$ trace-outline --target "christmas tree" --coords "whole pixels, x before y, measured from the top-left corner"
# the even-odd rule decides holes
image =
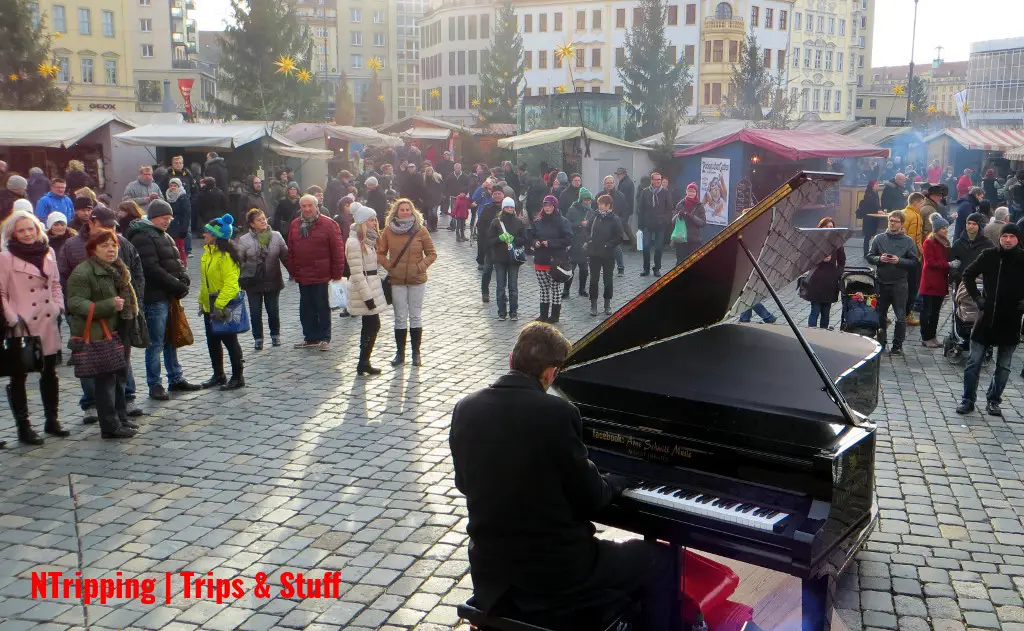
[[[525,68],[523,64],[523,41],[517,26],[517,19],[511,0],[505,0],[498,9],[495,19],[495,26],[486,60],[481,66],[480,78],[481,84],[481,96],[478,111],[485,123],[510,123],[515,122],[521,87],[524,78]]]
[[[769,68],[765,67],[760,46],[756,37],[751,32],[745,42],[741,42],[739,54],[739,64],[732,64],[732,93],[734,102],[728,114],[733,118],[755,121],[761,121],[764,117],[763,108],[769,104],[776,83]]]
[[[290,120],[312,122],[324,121],[326,114],[322,91],[314,77],[303,65],[311,60],[313,41],[307,29],[299,24],[293,5],[273,0],[230,0],[235,19],[220,38],[222,53],[220,68],[219,87],[233,96],[233,102],[217,101],[218,111],[223,117],[245,120]]]
[[[684,58],[674,59],[669,56],[669,43],[665,34],[667,8],[661,0],[640,0],[638,6],[642,18],[625,35],[625,64],[617,71],[623,85],[630,134],[637,138],[655,134],[662,130],[665,116],[679,117],[689,105],[692,95],[692,78],[690,69]]]
[[[55,81],[60,70],[50,52],[52,37],[43,30],[44,22],[42,16],[37,21],[33,14],[39,8],[31,6],[27,0],[3,0],[2,19],[0,23],[0,109],[21,110],[56,110],[65,109],[67,105],[67,92],[58,88]]]
[[[336,101],[335,122],[340,125],[353,125],[355,117],[354,103],[352,94],[348,86],[346,73],[342,72],[336,94]]]
[[[385,99],[382,84],[379,77],[378,72],[383,66],[381,61],[377,58],[371,58],[366,66],[372,70],[371,84],[364,94],[362,102],[362,118],[371,126],[377,126],[383,124],[386,119],[387,112]]]

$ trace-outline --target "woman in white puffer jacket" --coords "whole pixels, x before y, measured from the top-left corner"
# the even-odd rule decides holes
[[[381,371],[371,366],[370,357],[381,325],[379,314],[387,307],[377,261],[376,244],[378,234],[376,213],[372,208],[362,207],[353,212],[353,223],[350,235],[345,246],[345,254],[349,271],[348,304],[348,312],[353,316],[362,316],[362,320],[357,375],[378,375]]]

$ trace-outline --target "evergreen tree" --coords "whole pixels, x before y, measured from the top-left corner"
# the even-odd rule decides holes
[[[67,92],[58,88],[55,82],[59,70],[50,52],[52,37],[43,30],[43,16],[36,24],[33,13],[37,8],[32,7],[27,0],[3,0],[0,23],[0,109],[25,110],[63,110],[67,104]]]
[[[638,4],[641,20],[628,30],[625,37],[625,64],[617,70],[623,85],[630,134],[634,137],[642,137],[652,135],[662,129],[665,116],[678,117],[691,103],[692,75],[684,56],[673,60],[668,54],[669,43],[665,34],[667,6],[660,0],[640,0]]]
[[[739,64],[732,64],[732,101],[727,108],[728,115],[734,118],[761,122],[764,118],[763,108],[771,102],[776,82],[769,68],[765,67],[762,56],[762,50],[755,35],[751,32],[745,42],[740,43]]]
[[[219,87],[233,96],[233,103],[217,100],[218,112],[225,118],[237,117],[242,120],[278,120],[291,119],[309,122],[323,121],[326,115],[322,93],[315,78],[301,66],[312,59],[313,41],[307,29],[299,24],[292,4],[273,0],[231,0],[234,21],[220,37],[222,53],[219,71]]]
[[[494,28],[486,61],[482,64],[480,73],[481,91],[480,104],[478,109],[484,123],[512,123],[516,121],[516,116],[525,70],[523,63],[524,56],[522,35],[518,32],[517,18],[511,0],[504,0],[496,12]]]
[[[364,93],[362,103],[362,114],[361,118],[369,125],[374,127],[382,124],[386,121],[387,111],[386,104],[381,81],[379,80],[378,70],[381,66],[379,61],[375,58],[370,60],[370,67],[372,71],[371,82],[368,90]]]
[[[927,112],[928,104],[928,92],[927,83],[921,76],[915,75],[910,83],[909,96],[913,111],[915,115],[922,115]]]
[[[342,72],[336,93],[335,104],[336,108],[335,113],[335,122],[340,125],[345,125],[350,126],[354,124],[355,114],[353,96],[349,88],[346,74]]]

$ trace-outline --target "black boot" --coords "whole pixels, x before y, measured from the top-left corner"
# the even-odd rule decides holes
[[[569,298],[570,294],[571,286],[571,282],[568,282],[564,284],[562,294],[562,298]]]
[[[550,303],[546,303],[542,302],[540,305],[540,314],[536,321],[543,322],[549,322],[549,313]]]
[[[376,338],[376,330],[371,336],[362,330],[359,346],[359,358],[357,366],[357,374],[360,376],[365,375],[377,375],[381,374],[381,370],[373,367],[370,363],[370,359]],[[405,330],[401,330],[403,334],[402,351],[404,355],[404,337]],[[398,336],[398,330],[396,330],[396,339]]]
[[[423,329],[421,328],[409,328],[411,338],[412,352],[412,364],[415,366],[422,366],[420,349]]]
[[[240,372],[233,375],[227,383],[218,388],[222,391],[228,391],[240,389],[245,387],[244,375]]]
[[[59,382],[56,376],[50,381],[45,379],[41,380],[40,387],[45,419],[44,432],[51,435],[61,437],[66,437],[70,435],[69,431],[62,428],[58,419],[59,391]]]
[[[561,308],[561,304],[556,304],[551,306],[551,318],[547,321],[553,324],[559,322]]]
[[[590,316],[597,316],[598,314],[597,298],[591,298],[591,303]]]
[[[33,429],[30,422],[26,393],[23,388],[17,393],[9,384],[6,391],[9,404],[16,423],[18,438],[19,442],[32,445],[41,445],[45,442]]]
[[[392,366],[398,366],[405,363],[405,352],[408,330],[406,329],[395,329],[394,332],[396,344],[396,354],[391,363]]]
[[[205,381],[200,384],[203,389],[208,389],[216,387],[225,385],[227,383],[227,379],[223,373],[216,372],[211,378]]]
[[[605,300],[604,298],[604,314],[606,315],[610,315],[612,314],[611,303],[611,299],[606,298]]]

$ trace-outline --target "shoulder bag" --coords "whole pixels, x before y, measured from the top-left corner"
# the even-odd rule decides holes
[[[124,347],[117,333],[110,333],[105,320],[101,320],[101,324],[104,334],[104,339],[98,340],[90,339],[95,306],[94,302],[90,307],[88,315],[85,322],[84,337],[72,337],[69,341],[69,347],[72,352],[72,361],[76,378],[92,377],[124,369],[128,365]]]
[[[169,314],[167,328],[166,338],[171,347],[177,349],[194,344],[194,337],[189,325],[186,313],[179,299],[172,299],[169,304]]]
[[[397,266],[398,263],[409,248],[415,237],[415,233],[411,233],[410,237],[395,259],[387,269],[388,275],[381,282],[385,300],[388,305],[391,305],[393,301],[393,296],[392,283],[390,277],[391,269]]]
[[[518,265],[526,263],[527,258],[526,255],[525,246],[514,246],[511,242],[507,244],[509,256],[509,263],[512,264]],[[502,230],[503,234],[509,235],[502,221],[499,218],[498,222]]]
[[[206,281],[210,311],[210,331],[216,335],[224,335],[244,333],[250,330],[250,323],[245,290],[240,290],[237,296],[228,303],[223,309],[229,314],[226,320],[219,320],[212,317],[215,302],[218,294],[211,291],[208,281]]]
[[[31,335],[17,336],[16,332],[19,327],[24,328],[27,335],[27,326],[19,319],[19,323],[5,332],[11,336],[5,335],[0,344],[0,376],[7,377],[42,371],[44,363],[44,359],[40,337]]]

